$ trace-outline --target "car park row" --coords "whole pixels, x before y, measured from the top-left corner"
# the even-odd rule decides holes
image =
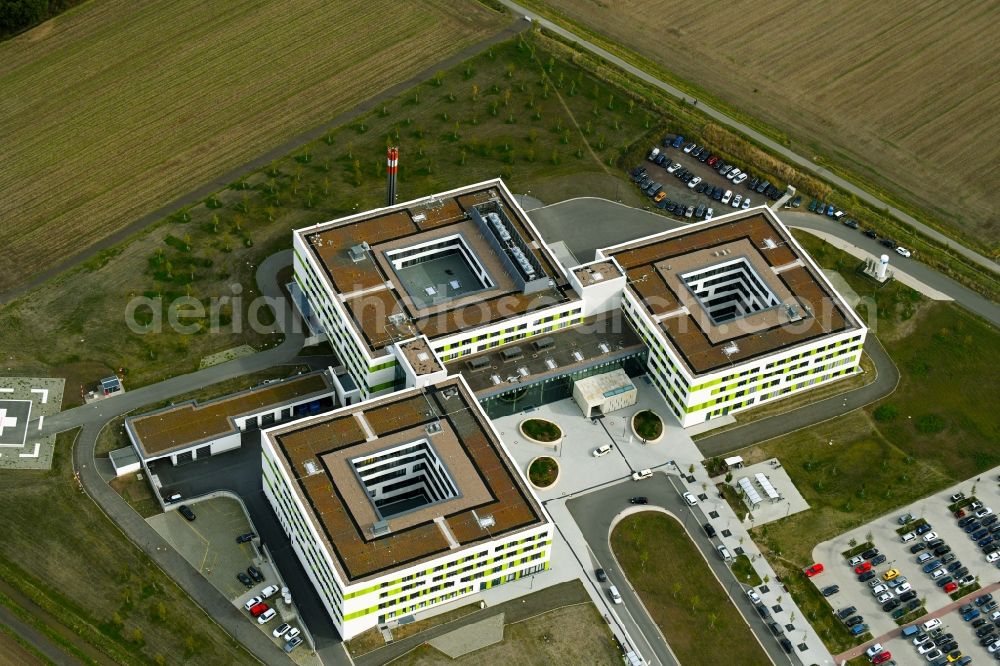
[[[265,587],[244,603],[244,608],[261,626],[268,623],[277,616],[277,611],[265,602],[283,590],[273,584]],[[283,649],[288,654],[302,644],[301,630],[293,627],[287,623],[282,623],[272,631],[273,638],[284,640]],[[236,578],[249,590],[257,584],[265,581],[265,575],[256,567],[251,565],[247,567],[246,573],[241,571],[236,574]],[[236,537],[236,543],[241,544],[250,542],[257,536],[249,531]]]
[[[667,158],[666,151],[670,148],[682,149],[683,153],[703,164],[731,182],[733,187],[745,183],[748,190],[761,194],[776,201],[783,192],[763,178],[751,177],[749,173],[711,153],[707,146],[699,146],[693,143],[685,143],[683,136],[667,136],[662,143],[663,148],[654,147],[648,156],[650,162],[663,168],[666,175],[673,175],[697,194],[703,194],[722,206],[730,206],[737,209],[748,209],[751,204],[750,194],[735,193],[727,187],[714,186],[682,165]],[[639,186],[642,192],[652,199],[656,207],[684,218],[711,219],[715,213],[711,205],[674,202],[669,199],[664,185],[654,179],[645,166],[640,165],[632,170],[631,177]]]

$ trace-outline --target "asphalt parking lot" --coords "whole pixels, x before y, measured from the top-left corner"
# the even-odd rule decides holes
[[[759,193],[749,188],[754,181],[753,174],[738,185],[717,170],[722,161],[718,162],[713,169],[707,161],[703,162],[692,153],[685,153],[683,148],[673,148],[668,139],[674,139],[673,135],[669,135],[661,144],[655,147],[666,159],[661,166],[647,159],[641,166],[646,167],[646,175],[654,181],[662,185],[670,202],[697,208],[700,204],[713,209],[713,216],[718,216],[733,211],[742,206],[746,198],[751,198],[748,207],[768,204],[777,199],[784,190],[784,184],[774,184],[779,191],[776,195],[773,190],[770,198],[764,193]],[[701,194],[675,175],[684,170],[702,180],[699,184],[707,184],[724,192],[728,190],[732,193],[732,199],[727,203],[712,198],[710,189]],[[679,163],[682,168],[669,173],[667,168]],[[741,198],[738,206],[733,206],[737,195]],[[683,214],[674,213],[675,217],[687,219]],[[690,141],[685,141],[684,146],[690,145]],[[696,221],[696,217],[692,217],[689,221]],[[670,213],[669,208],[663,212]],[[736,169],[742,168],[737,164]]]
[[[974,494],[985,506],[1000,509],[1000,485],[997,481],[1000,468],[937,493],[817,546],[813,552],[816,561],[825,563],[826,571],[813,580],[820,589],[832,584],[839,584],[840,592],[828,599],[835,610],[854,605],[874,636],[897,635],[897,624],[873,597],[867,584],[860,581],[841,553],[850,548],[849,541],[865,542],[869,538],[886,558],[886,562],[873,568],[880,579],[889,568],[896,568],[910,583],[930,616],[943,615],[946,624],[958,630],[953,632],[961,650],[979,662],[994,659],[980,643],[974,632],[951,608],[955,603],[936,582],[954,573],[946,569],[959,561],[984,589],[1000,582],[1000,570],[987,561],[979,547],[960,526],[949,508],[952,494],[961,492],[970,497]],[[926,544],[922,535],[904,543],[897,531],[900,527],[897,519],[906,512],[931,524],[931,531],[948,546],[955,557],[933,569],[945,568],[945,572],[932,580],[933,572],[924,574],[923,565],[916,562],[916,557],[928,551],[910,552],[916,544]],[[915,659],[912,663],[928,663],[918,656],[911,646],[906,650]],[[927,562],[942,558],[933,555]],[[911,663],[906,658],[898,663]],[[898,651],[892,650],[895,659]],[[887,647],[886,640],[880,640]]]
[[[189,504],[196,515],[196,521],[188,521],[177,511],[172,510],[149,518],[148,522],[195,568],[215,587],[229,599],[236,600],[245,594],[246,588],[236,579],[237,572],[245,572],[249,565],[261,566],[261,560],[252,543],[236,544],[236,536],[253,531],[239,502],[231,498],[218,497]]]

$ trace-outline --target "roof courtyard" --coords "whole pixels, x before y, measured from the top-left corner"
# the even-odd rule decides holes
[[[565,279],[537,231],[499,179],[470,186],[407,203],[371,211],[296,231],[307,245],[333,291],[374,356],[388,344],[422,334],[432,339],[578,298]]]
[[[627,273],[628,287],[677,350],[693,374],[709,373],[780,350],[862,326],[857,318],[782,225],[767,210],[752,209],[744,213],[732,215],[601,250],[604,257],[614,257]]]
[[[438,556],[456,547],[471,545],[537,525],[546,520],[469,390],[461,379],[453,376],[433,386],[401,392],[376,401],[340,410],[264,431],[326,541],[345,580],[353,582]],[[401,500],[385,500],[377,477],[388,474],[398,486],[403,467],[414,455],[423,458],[422,472],[419,486],[440,488],[433,498],[423,497],[424,489]]]

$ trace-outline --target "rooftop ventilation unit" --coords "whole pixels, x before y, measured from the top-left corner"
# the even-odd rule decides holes
[[[730,357],[736,354],[740,351],[738,346],[735,342],[731,342],[722,348],[722,352],[728,357]]]
[[[445,400],[448,400],[458,395],[458,389],[454,387],[450,387],[441,392]]]
[[[385,520],[381,520],[374,523],[371,528],[371,531],[374,537],[382,536],[389,533],[390,529],[389,522]]]
[[[439,421],[435,421],[428,424],[425,428],[425,432],[430,436],[440,433],[442,431],[442,427]]]
[[[558,366],[554,359],[550,358],[546,358],[545,363],[546,367],[550,370],[555,370]]]
[[[396,313],[389,315],[388,320],[392,325],[396,326],[400,325],[406,321],[406,315],[403,313]]]
[[[533,345],[537,351],[540,351],[554,346],[555,342],[553,338],[549,336],[547,336],[537,340],[533,342]]]
[[[427,218],[426,214],[424,213],[418,213],[412,217],[412,220],[417,223],[419,223],[424,222]]]
[[[578,362],[580,362],[584,360],[584,356],[583,355],[579,350],[576,350],[572,352],[572,354],[573,358]]]
[[[768,237],[763,240],[764,249],[774,249],[778,247],[778,245],[772,238]]]
[[[320,472],[320,469],[317,465],[314,460],[306,460],[303,464],[306,471],[307,475],[314,475]]]
[[[602,353],[606,354],[610,352],[610,347],[605,343],[603,342],[598,345],[598,347]]]
[[[483,517],[478,516],[473,509],[472,513],[481,529],[487,530],[490,528],[495,526],[495,518],[491,515],[481,516]]]
[[[502,381],[501,377],[497,374],[493,374],[490,378],[491,381],[494,386],[498,385],[502,383]]]
[[[366,258],[369,247],[368,242],[362,242],[351,247],[348,252],[351,259],[354,263],[358,263]]]
[[[522,366],[517,368],[517,373],[522,377],[526,377],[530,374],[526,366]]]

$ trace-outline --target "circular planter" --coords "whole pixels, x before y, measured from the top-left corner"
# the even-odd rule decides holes
[[[553,458],[549,456],[540,456],[532,459],[529,463],[527,469],[527,475],[529,482],[535,489],[542,490],[550,489],[555,486],[560,477],[561,469],[557,461]]]
[[[549,420],[538,418],[523,419],[519,424],[519,432],[526,439],[533,443],[548,447],[556,450],[563,438],[563,432],[557,424]]]
[[[646,409],[635,413],[632,417],[631,422],[631,427],[633,434],[647,443],[657,443],[663,438],[664,428],[663,419],[656,412]],[[649,415],[653,418],[643,417],[644,423],[639,427],[642,427],[642,433],[637,426],[637,419],[644,415]],[[658,434],[654,437],[646,436],[658,430]],[[646,429],[651,428],[653,432]]]

